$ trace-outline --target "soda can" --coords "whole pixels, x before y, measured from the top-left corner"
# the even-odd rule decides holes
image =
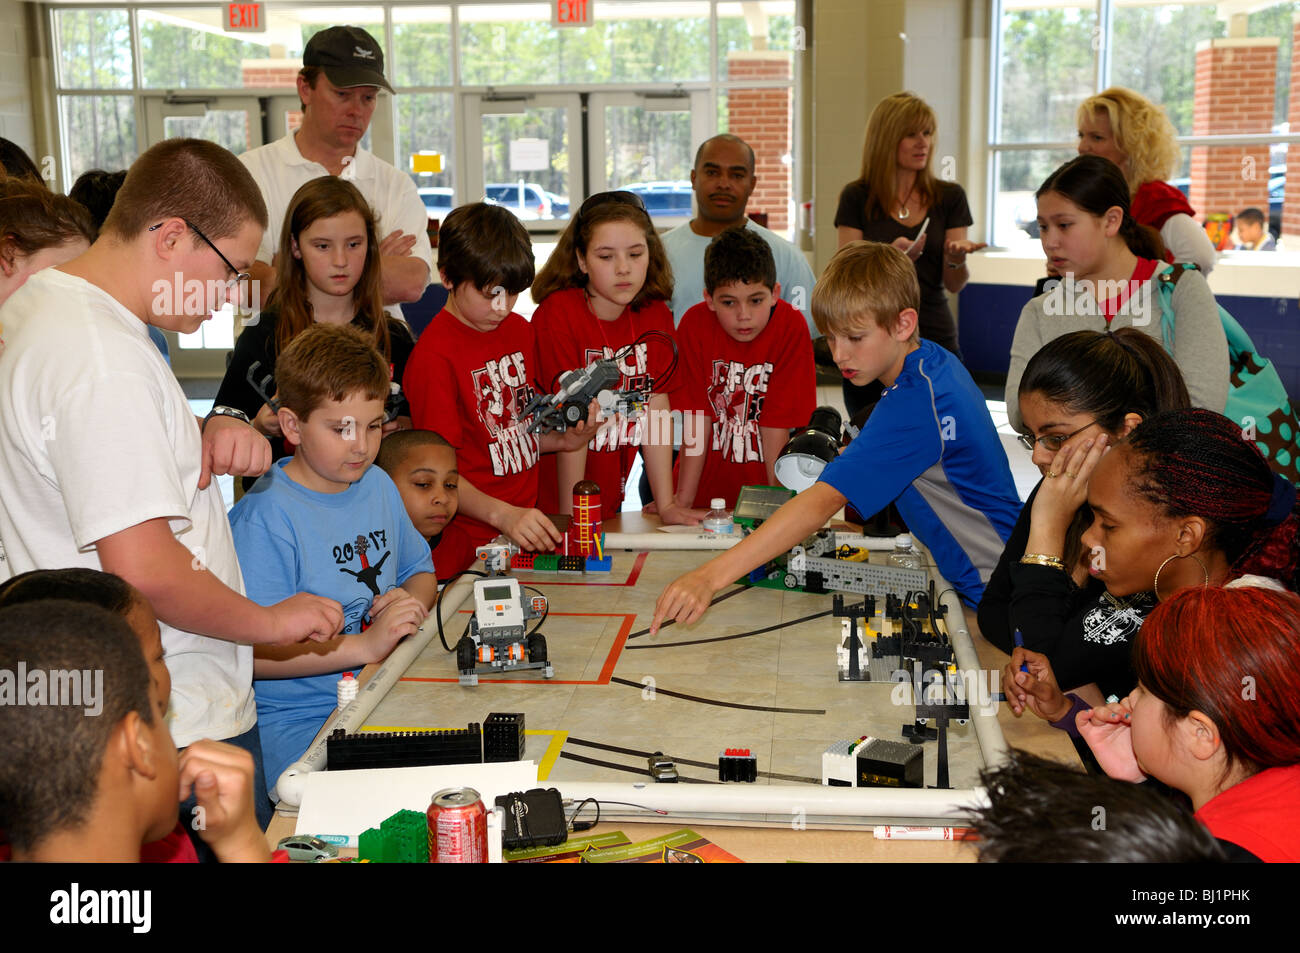
[[[488,858],[486,809],[478,792],[470,787],[445,789],[434,794],[427,812],[429,847],[429,861],[435,863],[486,863]]]

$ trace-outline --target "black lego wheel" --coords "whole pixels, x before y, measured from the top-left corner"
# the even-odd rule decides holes
[[[535,634],[528,637],[526,644],[529,662],[548,662],[547,649],[547,645],[545,636],[540,634]]]
[[[798,579],[793,573],[788,572],[784,575],[783,582],[785,588],[793,590],[798,588]]]
[[[566,401],[562,406],[561,411],[561,415],[566,427],[572,427],[584,421],[587,416],[587,407],[579,402],[573,401]]]
[[[473,640],[467,636],[463,636],[456,648],[458,670],[462,672],[469,672],[474,670],[476,666],[475,655],[475,646]]]

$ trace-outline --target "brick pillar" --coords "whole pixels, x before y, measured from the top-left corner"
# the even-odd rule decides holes
[[[296,88],[296,78],[302,67],[300,59],[243,59],[241,63],[242,86],[246,89],[277,88]]]
[[[1228,38],[1203,41],[1197,44],[1193,135],[1235,135],[1271,132],[1274,115],[1274,95],[1278,41],[1273,38]],[[1211,213],[1234,215],[1246,206],[1256,206],[1267,214],[1269,150],[1268,145],[1231,147],[1200,147],[1192,148],[1190,202],[1202,222]]]
[[[1291,145],[1287,151],[1287,165],[1291,168],[1291,159],[1296,157],[1295,171],[1288,174],[1282,210],[1282,235],[1291,237],[1288,244],[1294,247],[1300,244],[1300,146]],[[1300,131],[1300,16],[1293,23],[1291,71],[1289,84],[1290,88],[1288,119],[1291,131]]]
[[[757,185],[748,203],[748,212],[765,212],[768,217],[767,227],[782,233],[790,227],[789,214],[792,168],[781,160],[792,152],[792,90],[788,88],[732,89],[728,91],[728,131],[746,141],[755,150]],[[727,76],[733,81],[790,79],[791,56],[789,52],[764,51],[730,52],[727,58]]]

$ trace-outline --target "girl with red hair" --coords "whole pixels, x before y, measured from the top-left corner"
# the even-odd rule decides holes
[[[1078,714],[1078,726],[1105,771],[1112,777],[1137,782],[1151,776],[1188,795],[1198,818],[1222,841],[1227,841],[1266,862],[1300,862],[1300,692],[1296,691],[1300,654],[1300,597],[1285,591],[1236,585],[1184,590],[1152,611],[1140,632],[1133,655],[1140,685],[1124,701]]]

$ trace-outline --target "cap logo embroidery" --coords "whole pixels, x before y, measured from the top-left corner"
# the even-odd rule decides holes
[[[375,55],[374,51],[365,49],[358,46],[359,47],[354,47],[354,57],[373,60]]]

